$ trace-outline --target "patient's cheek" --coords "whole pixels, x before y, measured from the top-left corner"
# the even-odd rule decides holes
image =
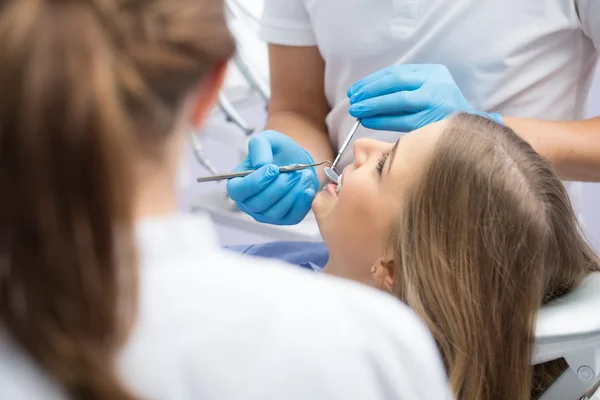
[[[312,210],[318,223],[328,216],[334,208],[335,204],[335,199],[330,198],[328,194],[324,192],[319,192],[315,197],[312,204]]]

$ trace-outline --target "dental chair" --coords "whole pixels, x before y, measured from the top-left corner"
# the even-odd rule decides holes
[[[536,342],[533,364],[535,365],[557,359],[564,358],[568,365],[567,369],[544,393],[539,399],[544,400],[579,400],[596,399],[589,392],[596,389],[600,381],[600,272],[595,272],[590,274],[576,290],[542,307],[537,317]]]

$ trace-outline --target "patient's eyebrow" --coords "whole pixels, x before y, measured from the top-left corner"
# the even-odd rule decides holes
[[[395,154],[399,143],[401,139],[400,137],[396,142],[390,153],[390,156],[388,157],[389,161],[388,166],[388,175],[395,157]]]

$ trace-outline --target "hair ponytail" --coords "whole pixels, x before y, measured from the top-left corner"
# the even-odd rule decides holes
[[[0,1],[0,86],[4,94],[0,98],[0,206],[0,323],[40,366],[55,376],[64,386],[71,397],[84,399],[133,399],[117,378],[114,363],[115,355],[127,332],[130,317],[121,311],[135,309],[137,275],[132,238],[132,177],[129,161],[131,132],[118,91],[110,45],[91,7],[84,1],[45,2],[40,0]]]

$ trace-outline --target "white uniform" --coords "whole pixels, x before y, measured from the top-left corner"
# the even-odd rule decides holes
[[[219,247],[209,220],[203,217],[179,216],[145,221],[139,225],[139,244],[141,251],[141,276],[140,307],[136,327],[120,357],[120,369],[125,382],[142,398],[162,400],[231,399],[274,400],[365,399],[374,400],[451,399],[440,359],[430,334],[421,321],[407,308],[390,296],[357,284],[308,272],[294,266],[227,253]],[[66,399],[59,387],[39,370],[0,328],[0,400]]]
[[[376,0],[265,0],[260,37],[270,43],[293,46],[318,46],[326,65],[325,78],[325,91],[331,110],[326,121],[334,146],[340,146],[353,124],[348,108],[347,89],[361,78],[392,64],[431,63],[446,65],[466,98],[475,109],[511,116],[558,120],[583,119],[585,112],[585,105],[600,46],[600,0]],[[361,126],[355,137],[368,136],[391,141],[399,137],[397,133],[368,131]],[[342,168],[353,159],[350,151],[341,160]]]

